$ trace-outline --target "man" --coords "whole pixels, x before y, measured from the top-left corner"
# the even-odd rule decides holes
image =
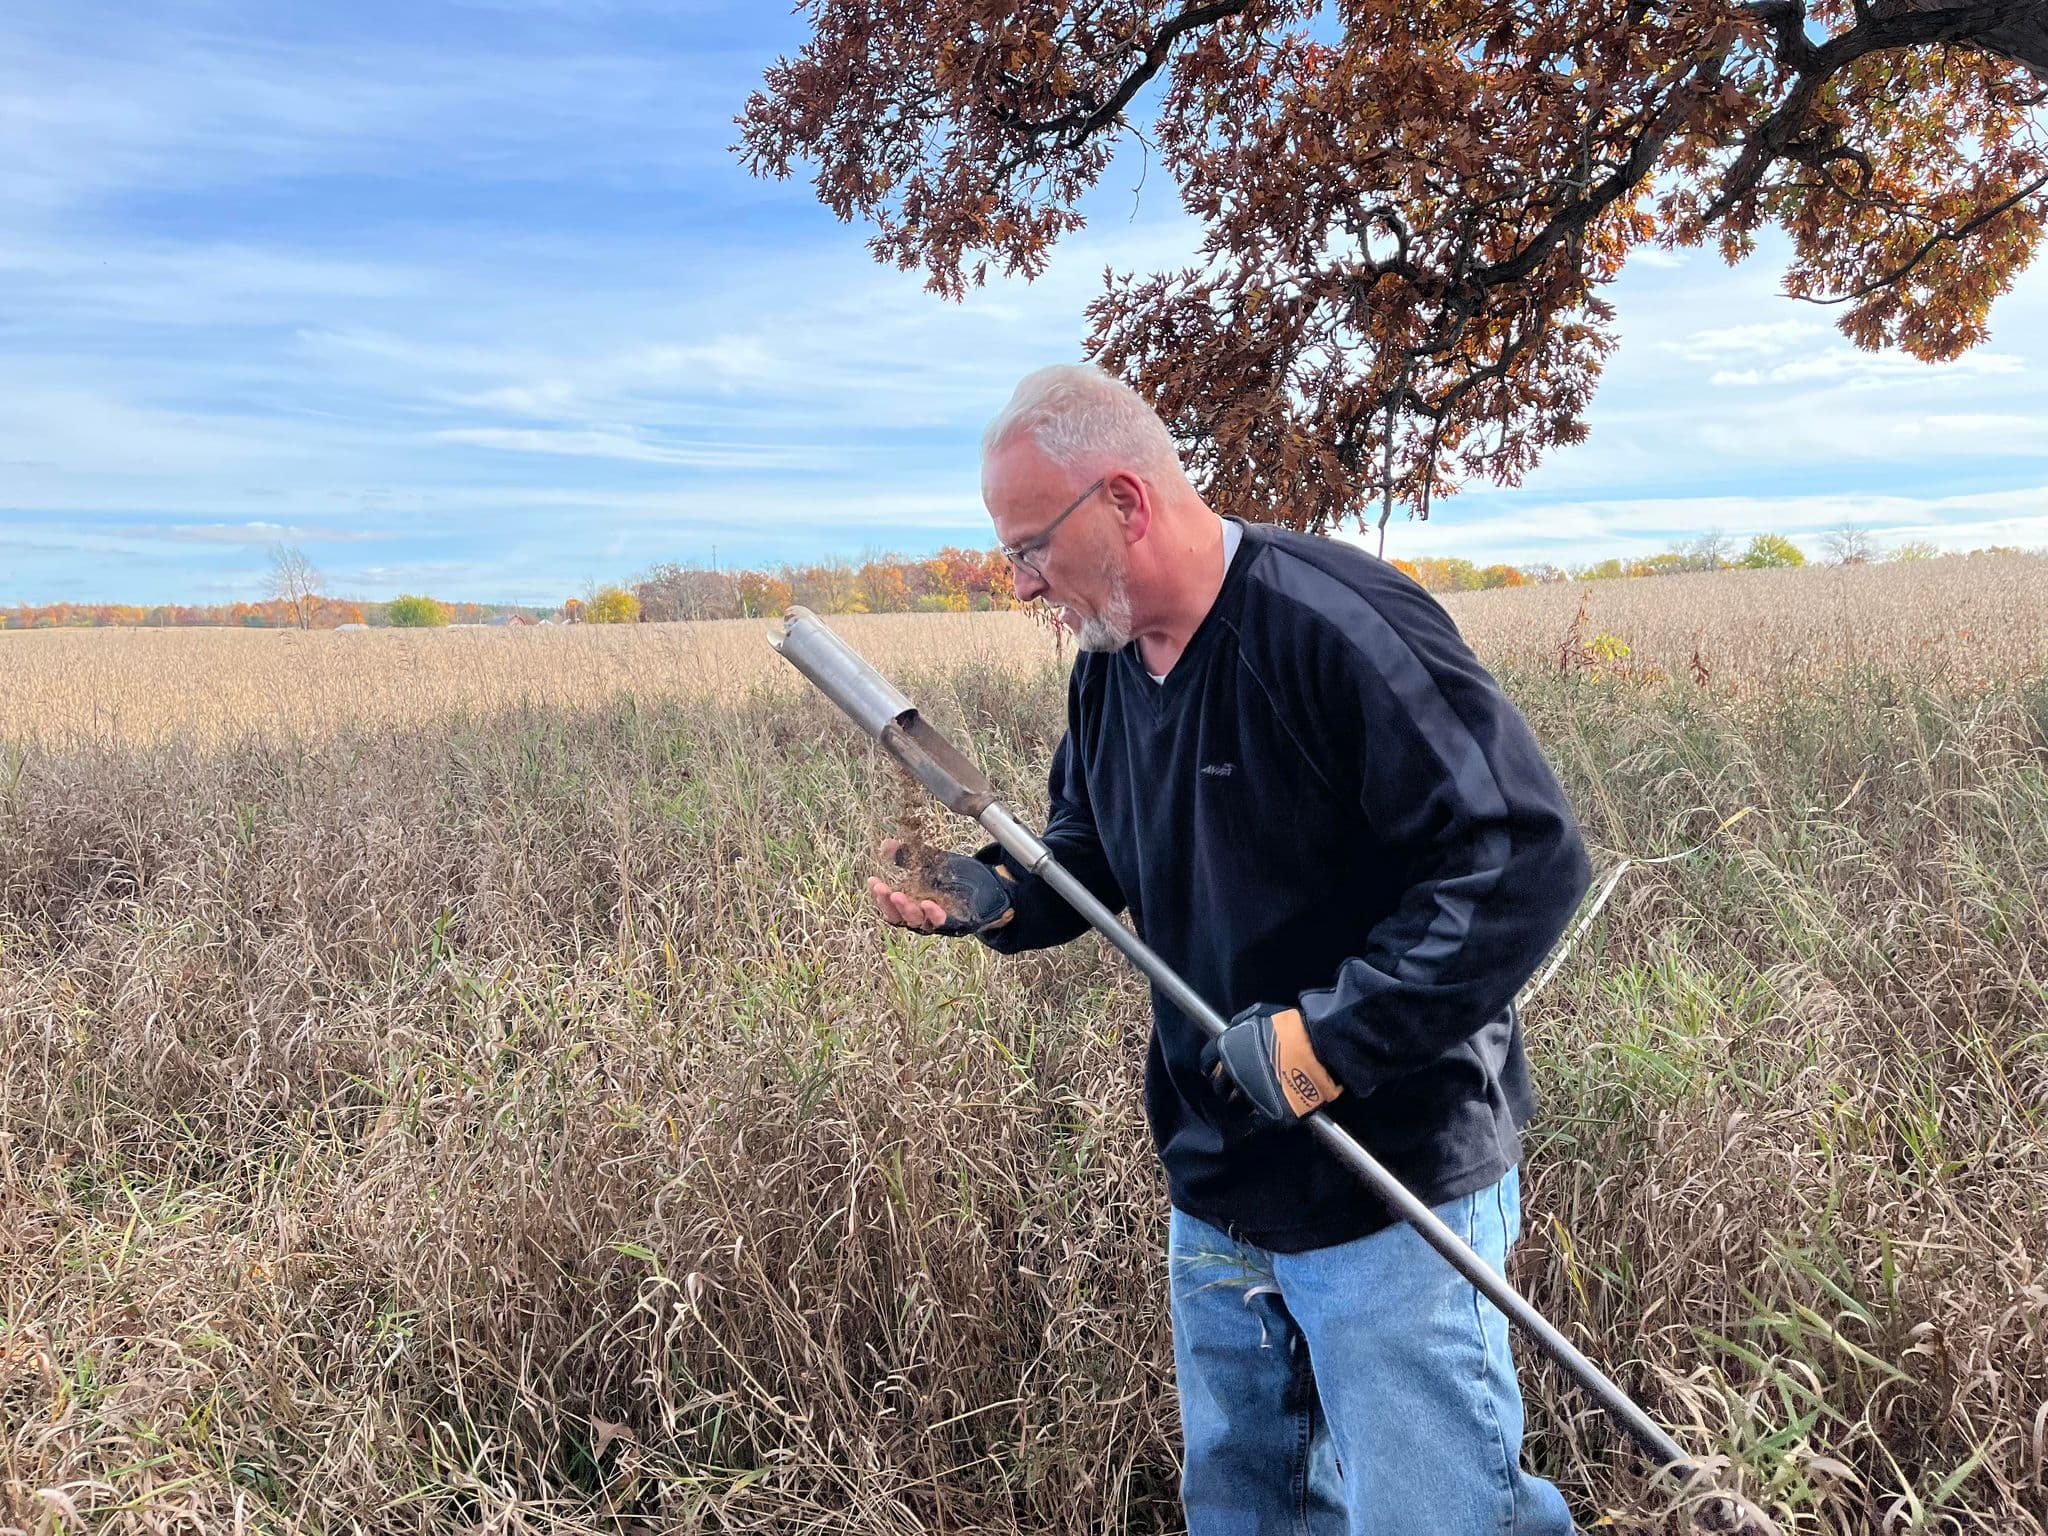
[[[1557,938],[1589,879],[1573,817],[1527,726],[1430,596],[1391,567],[1350,546],[1215,515],[1188,483],[1167,429],[1136,393],[1093,368],[1053,367],[1027,377],[983,438],[983,495],[1024,599],[1043,598],[1078,635],[1066,734],[1053,755],[1047,845],[1233,1024],[1216,1046],[1156,989],[1144,1098],[1168,1185],[1170,1305],[1185,1451],[1182,1490],[1191,1536],[1298,1531],[1320,1536],[1560,1536],[1573,1528],[1557,1489],[1519,1469],[1523,1413],[1502,1316],[1297,1126],[1318,1109],[1341,1123],[1497,1268],[1518,1231],[1518,1133],[1533,1109],[1514,995]],[[1066,942],[1086,926],[1058,896],[991,847],[948,868],[952,910],[870,879],[869,896],[889,921],[928,932],[973,932],[1004,954]]]

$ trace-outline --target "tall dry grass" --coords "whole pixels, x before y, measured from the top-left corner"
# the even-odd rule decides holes
[[[95,738],[228,742],[256,733],[316,738],[353,722],[427,722],[447,712],[477,713],[524,706],[597,707],[623,692],[643,701],[739,697],[758,685],[796,688],[796,678],[760,641],[774,621],[762,619],[670,624],[305,633],[224,629],[0,631],[0,740]],[[1689,675],[1697,659],[1727,687],[1772,686],[1867,659],[1937,670],[1950,682],[1982,682],[2048,660],[2048,558],[2012,554],[1826,570],[1736,571],[1450,595],[1443,600],[1477,649],[1495,663],[1539,668],[1551,663],[1581,604],[1587,640],[1607,634],[1627,642],[1633,666]],[[948,667],[964,663],[1033,668],[1055,654],[1050,634],[1028,612],[836,616],[830,621],[884,669]]]
[[[891,774],[814,697],[769,687],[748,698],[537,704],[213,742],[122,740],[107,731],[0,748],[0,1526],[37,1531],[1171,1531],[1174,1434],[1161,1279],[1162,1196],[1136,1103],[1144,991],[1096,939],[1023,961],[880,929],[853,894],[897,794]],[[1518,1280],[1697,1450],[1719,1452],[1791,1532],[2048,1532],[2048,668],[2016,663],[1994,678],[1903,654],[1779,680],[1530,665],[1508,679],[1562,771],[1602,861],[1681,850],[1742,804],[1759,809],[1691,859],[1634,873],[1530,1012],[1543,1100]],[[1057,672],[965,664],[910,680],[1028,811],[1061,719]],[[1529,1457],[1563,1484],[1585,1526],[1673,1530],[1590,1404],[1532,1364]]]
[[[2039,554],[2007,553],[1886,564],[1791,570],[1735,570],[1449,595],[1444,601],[1472,645],[1496,664],[1540,666],[1555,660],[1560,641],[1583,603],[1589,639],[1607,633],[1627,643],[1635,663],[1689,676],[1698,660],[1727,687],[1779,687],[1847,665],[1877,662],[1967,685],[2007,676],[2048,659],[2048,559]]]
[[[474,713],[532,705],[577,708],[601,705],[623,692],[644,701],[738,696],[764,681],[781,684],[788,670],[761,641],[775,621],[758,619],[673,624],[325,631],[214,629],[67,629],[0,633],[0,740],[88,736],[143,741],[232,741],[254,734],[316,737],[354,721],[423,722],[453,711]],[[1054,652],[1048,632],[1023,611],[973,614],[905,614],[835,617],[833,622],[880,665],[910,667],[959,664],[1036,665]]]

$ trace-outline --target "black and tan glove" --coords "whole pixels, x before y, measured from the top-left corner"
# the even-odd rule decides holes
[[[926,931],[946,936],[975,935],[1000,927],[1014,916],[1011,901],[1012,878],[1007,871],[962,854],[928,855],[918,873],[930,897],[948,913],[946,921]],[[899,867],[908,868],[904,847],[897,847],[893,862]]]
[[[1222,1034],[1207,1042],[1200,1063],[1225,1098],[1245,1100],[1261,1120],[1289,1126],[1335,1099],[1343,1091],[1316,1057],[1300,1012],[1294,1007],[1261,1004],[1239,1012]]]

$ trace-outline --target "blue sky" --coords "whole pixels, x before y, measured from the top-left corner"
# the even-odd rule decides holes
[[[268,545],[301,543],[340,594],[549,602],[664,559],[757,562],[991,541],[977,495],[976,435],[1022,372],[1077,355],[1102,268],[1148,268],[1184,258],[1196,239],[1165,178],[1118,167],[1089,207],[1093,220],[1036,285],[997,284],[954,306],[866,256],[864,230],[837,224],[801,182],[757,182],[729,154],[735,115],[766,63],[801,39],[784,6],[689,0],[371,0],[341,7],[193,0],[118,6],[34,0],[0,11],[0,601],[222,601],[260,595]],[[1770,249],[1736,270],[1701,252],[1636,261],[1617,289],[1624,340],[1592,414],[1593,435],[1513,491],[1474,489],[1391,531],[1388,553],[1567,562],[1662,548],[1704,529],[1785,531],[1816,549],[1823,530],[1853,520],[1889,541],[2048,544],[2048,267],[2031,272],[1995,312],[1990,344],[1948,368],[1853,351],[1818,310],[1780,298]]]

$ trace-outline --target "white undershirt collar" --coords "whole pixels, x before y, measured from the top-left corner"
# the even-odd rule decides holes
[[[1218,518],[1222,526],[1223,548],[1223,571],[1226,576],[1242,539],[1242,526],[1228,518]],[[1147,674],[1156,684],[1164,684],[1167,674],[1153,673],[1147,668]]]

